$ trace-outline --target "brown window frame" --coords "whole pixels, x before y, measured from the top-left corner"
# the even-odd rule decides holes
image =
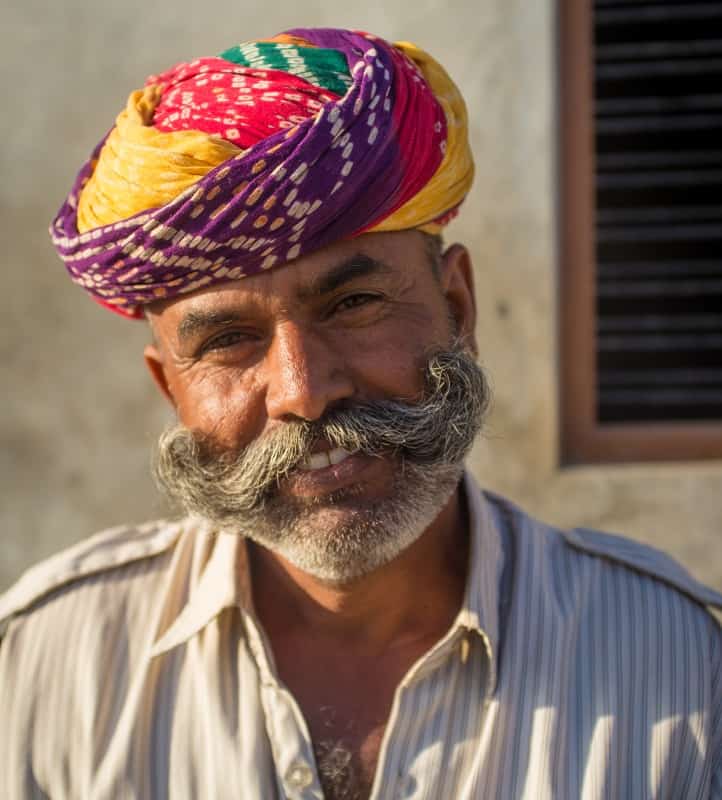
[[[558,158],[560,178],[560,314],[559,318],[560,392],[560,449],[562,465],[611,462],[695,460],[722,458],[722,422],[644,423],[599,423],[596,418],[596,385],[595,221],[593,99],[593,35],[592,0],[559,0],[559,76],[560,150]]]

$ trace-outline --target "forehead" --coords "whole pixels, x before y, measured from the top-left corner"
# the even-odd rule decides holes
[[[429,258],[425,236],[417,231],[409,231],[368,234],[334,244],[269,271],[211,287],[156,304],[148,309],[148,316],[153,322],[166,321],[178,322],[181,318],[192,311],[211,308],[229,303],[286,301],[313,297],[333,289],[337,278],[348,281],[358,277],[372,277],[376,280],[397,281],[401,279],[413,279],[420,270],[429,271],[427,264]]]

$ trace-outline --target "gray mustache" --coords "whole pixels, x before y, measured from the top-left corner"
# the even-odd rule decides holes
[[[331,409],[319,420],[284,423],[239,451],[219,453],[212,440],[180,426],[171,427],[160,439],[155,462],[155,474],[160,487],[173,497],[203,513],[206,506],[216,507],[221,499],[229,513],[241,513],[261,505],[281,479],[308,458],[314,445],[322,439],[332,448],[342,448],[351,452],[359,451],[374,456],[390,454],[420,466],[457,464],[462,461],[480,430],[489,402],[489,391],[483,371],[467,351],[459,346],[433,354],[426,364],[423,395],[418,403],[390,400],[363,402],[348,407]]]
[[[370,455],[399,454],[419,465],[455,463],[463,459],[470,446],[469,435],[473,439],[480,429],[488,403],[488,394],[482,372],[474,360],[462,350],[437,353],[427,364],[423,398],[416,404],[385,400],[358,404],[350,408],[330,411],[323,419],[308,424],[311,445],[320,438],[328,441],[330,445],[352,451],[359,450]]]

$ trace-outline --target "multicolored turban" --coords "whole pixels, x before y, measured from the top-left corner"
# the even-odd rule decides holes
[[[454,215],[472,183],[473,163],[467,140],[467,119],[463,98],[442,67],[427,54],[410,43],[390,43],[366,33],[332,29],[296,29],[268,40],[243,43],[215,56],[181,64],[147,79],[144,88],[133,92],[110,133],[96,147],[51,226],[52,239],[73,280],[104,305],[127,317],[141,317],[143,305],[221,282],[256,274],[338,241],[365,233],[415,228],[436,234]]]

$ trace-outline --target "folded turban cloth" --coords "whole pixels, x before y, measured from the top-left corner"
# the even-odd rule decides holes
[[[96,147],[51,226],[52,239],[73,280],[104,305],[127,317],[142,317],[143,305],[222,282],[258,273],[340,240],[371,232],[417,229],[436,234],[454,215],[472,183],[473,163],[468,144],[466,111],[461,94],[441,66],[426,53],[410,43],[390,43],[366,33],[332,29],[297,29],[267,40],[240,44],[215,57],[183,63],[148,79],[143,89],[133,92],[110,133]]]

